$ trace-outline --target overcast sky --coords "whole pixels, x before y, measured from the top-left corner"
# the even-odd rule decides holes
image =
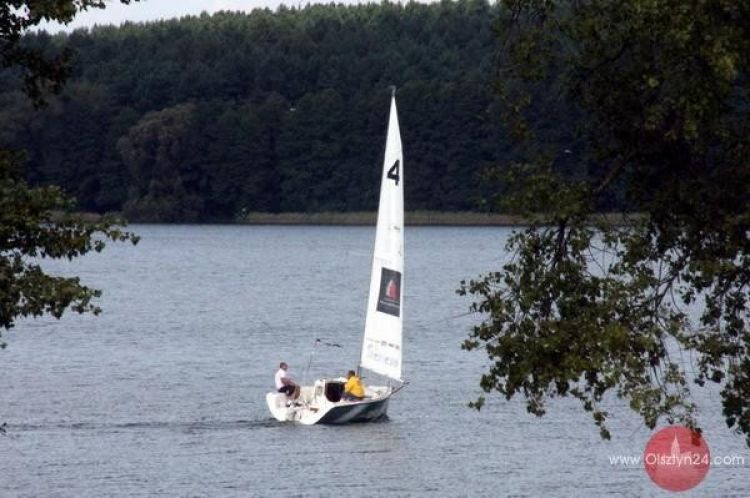
[[[121,4],[118,0],[107,0],[107,9],[93,9],[78,15],[74,21],[67,26],[56,24],[47,24],[41,27],[53,33],[62,30],[69,31],[81,27],[90,27],[94,25],[111,24],[118,25],[126,21],[140,22],[173,18],[189,15],[198,15],[202,12],[214,13],[221,10],[242,11],[248,12],[255,8],[268,7],[274,9],[283,3],[289,6],[303,6],[309,3],[329,3],[329,1],[289,0],[144,0],[126,5]],[[360,3],[360,0],[336,0],[336,3]]]

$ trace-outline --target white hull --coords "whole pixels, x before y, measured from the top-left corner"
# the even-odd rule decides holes
[[[323,424],[337,424],[372,421],[380,418],[387,414],[388,402],[393,390],[389,387],[367,387],[366,396],[362,401],[329,400],[325,393],[325,380],[315,382],[315,386],[303,386],[299,398],[290,407],[286,394],[274,392],[267,393],[266,399],[269,409],[276,420],[284,422],[296,422],[304,425]]]

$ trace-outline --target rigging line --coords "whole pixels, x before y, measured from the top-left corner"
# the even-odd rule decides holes
[[[307,385],[307,380],[315,350],[315,348],[319,345],[330,347],[343,348],[343,346],[337,343],[325,341],[320,338],[316,338],[308,356],[308,362],[303,377],[303,385]]]
[[[313,343],[313,346],[308,356],[308,362],[303,376],[303,380],[302,385],[307,385],[307,379],[310,369],[312,361],[313,356],[315,351],[315,348],[320,341],[320,339],[316,339]]]
[[[392,390],[391,395],[393,395],[397,393],[407,386],[410,383],[407,381],[403,381],[403,383],[399,386],[396,388]]]

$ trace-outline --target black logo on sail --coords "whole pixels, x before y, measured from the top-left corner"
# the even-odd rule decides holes
[[[398,317],[400,316],[401,279],[401,273],[386,268],[382,268],[379,297],[376,310],[382,312]]]

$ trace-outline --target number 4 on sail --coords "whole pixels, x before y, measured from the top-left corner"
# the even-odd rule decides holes
[[[381,178],[381,185],[369,295],[359,367],[389,378],[388,385],[366,387],[364,399],[348,400],[343,397],[345,379],[317,379],[312,386],[302,386],[294,403],[290,403],[285,393],[269,392],[266,397],[270,411],[277,420],[298,422],[304,424],[326,423],[331,424],[372,421],[386,414],[390,397],[403,386],[402,373],[403,291],[403,266],[404,258],[403,243],[404,213],[402,148],[394,89],[392,93],[384,159]]]

